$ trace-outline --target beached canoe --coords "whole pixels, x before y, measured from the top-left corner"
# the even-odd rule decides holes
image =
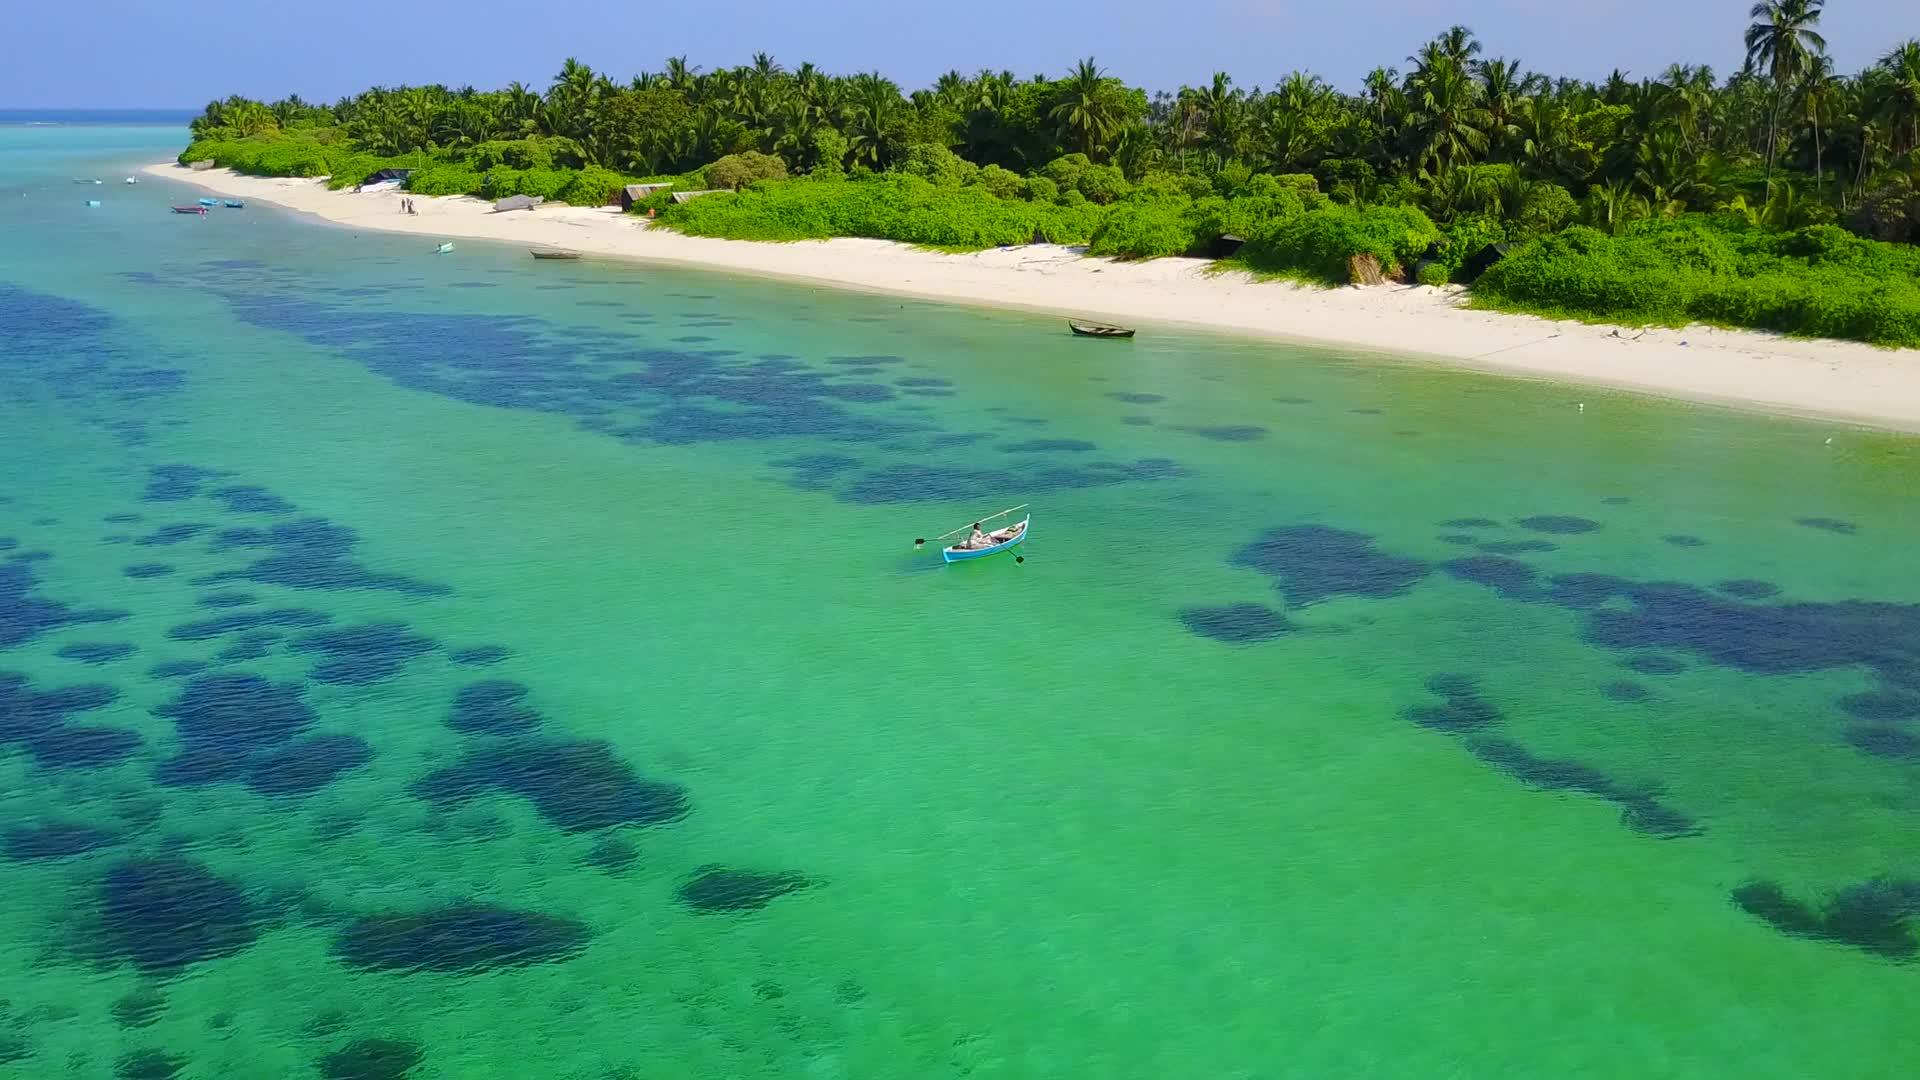
[[[223,204],[226,208],[244,208],[245,204],[244,201],[235,199],[226,199]]]
[[[948,563],[985,558],[1007,551],[1024,541],[1029,534],[1030,515],[1012,526],[1015,531],[1011,537],[991,547],[975,549],[959,548],[950,546],[942,549],[943,560]]]
[[[1073,335],[1097,338],[1132,338],[1135,334],[1135,329],[1104,325],[1068,321]]]
[[[221,200],[217,198],[206,197],[202,197],[196,200],[199,205],[210,208],[218,208],[221,204]]]
[[[178,214],[193,214],[203,216],[208,212],[204,206],[196,205],[189,206],[174,206],[170,208],[172,212]]]
[[[444,242],[435,249],[435,254],[444,254],[451,253],[454,249],[454,244],[451,242]]]
[[[580,258],[580,253],[573,251],[558,249],[531,249],[530,253],[533,258],[541,260],[576,260]]]

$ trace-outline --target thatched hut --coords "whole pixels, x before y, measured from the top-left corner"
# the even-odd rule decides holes
[[[673,192],[671,196],[673,202],[677,204],[683,204],[695,198],[716,193],[731,193],[724,189],[706,189],[702,190]]]
[[[658,192],[670,188],[671,183],[646,183],[625,185],[617,195],[617,201],[623,211],[631,211],[636,203],[643,201]]]

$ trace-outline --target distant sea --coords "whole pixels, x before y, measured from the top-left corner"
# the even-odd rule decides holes
[[[0,126],[144,125],[179,126],[187,124],[199,111],[191,109],[0,109]]]

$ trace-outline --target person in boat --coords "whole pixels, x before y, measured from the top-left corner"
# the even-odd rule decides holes
[[[971,527],[971,533],[965,545],[967,549],[976,550],[992,546],[993,542],[981,529],[980,523],[976,522]]]

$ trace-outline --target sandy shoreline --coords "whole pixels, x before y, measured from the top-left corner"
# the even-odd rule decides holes
[[[1245,274],[1210,274],[1200,260],[1166,259],[1136,264],[1084,258],[1068,248],[1040,245],[959,255],[925,252],[887,241],[852,239],[776,244],[684,237],[607,209],[565,208],[492,214],[488,203],[466,198],[416,198],[418,216],[400,214],[398,193],[331,192],[316,180],[247,177],[224,170],[194,172],[166,162],[143,168],[144,174],[229,196],[271,203],[356,228],[569,249],[590,255],[669,263],[937,300],[1109,319],[1132,325],[1162,324],[1364,350],[1501,374],[1604,386],[1686,400],[1920,433],[1920,350],[1884,350],[1857,343],[1790,339],[1758,332],[1705,328],[1630,330],[1463,309],[1449,292],[1423,287],[1320,289],[1251,281]]]

